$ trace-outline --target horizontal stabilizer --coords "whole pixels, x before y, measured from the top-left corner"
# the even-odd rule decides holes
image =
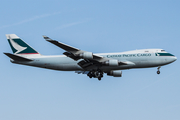
[[[34,61],[33,60],[19,56],[14,54],[8,53],[3,53],[12,59],[16,61],[23,61],[21,62],[25,61],[23,62],[28,61],[26,62],[30,61]]]

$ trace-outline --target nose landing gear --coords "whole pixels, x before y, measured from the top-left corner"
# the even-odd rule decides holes
[[[158,69],[157,74],[160,74],[160,70],[161,66],[160,66],[156,69]]]

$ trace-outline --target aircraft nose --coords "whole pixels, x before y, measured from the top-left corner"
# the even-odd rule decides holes
[[[178,60],[177,59],[177,57],[174,57],[174,61]]]
[[[171,58],[172,63],[173,62],[177,60],[177,56],[176,58],[175,56]]]
[[[166,59],[167,63],[171,63],[177,60],[177,57],[173,56],[171,57],[169,57]]]

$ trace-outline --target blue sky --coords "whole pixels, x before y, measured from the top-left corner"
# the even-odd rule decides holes
[[[0,86],[0,119],[3,120],[85,120],[133,120],[180,120],[180,91],[179,60],[169,65],[162,67],[160,76],[156,74],[157,68],[123,70],[123,78],[116,78],[105,76],[100,82],[96,79],[90,79],[85,75],[78,75],[73,72],[62,72],[13,64],[9,62],[9,58],[4,55],[3,52],[12,52],[4,34],[10,34],[15,33],[39,52],[45,55],[58,55],[63,53],[63,50],[45,41],[42,37],[43,34],[62,42],[81,49],[95,53],[108,52],[119,52],[138,49],[151,48],[161,48],[175,55],[179,58],[180,30],[180,2],[177,0],[170,1],[166,0],[130,0],[126,1],[114,0],[109,1],[99,0],[50,0],[39,1],[31,0],[24,1],[20,0],[15,1],[7,0],[0,3],[0,37],[1,41],[0,48],[1,53]]]

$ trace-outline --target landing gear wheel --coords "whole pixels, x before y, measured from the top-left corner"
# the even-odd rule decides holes
[[[99,82],[101,80],[103,76],[103,72],[100,70],[91,70],[93,71],[88,71],[90,72],[86,75],[90,77],[88,78],[98,78]]]
[[[103,74],[100,75],[102,79],[103,75]]]
[[[157,71],[157,74],[160,74],[160,71]]]
[[[92,74],[90,72],[86,75],[90,77],[88,78],[92,78]]]
[[[161,66],[160,66],[156,69],[158,69],[157,74],[160,74],[160,70]]]

